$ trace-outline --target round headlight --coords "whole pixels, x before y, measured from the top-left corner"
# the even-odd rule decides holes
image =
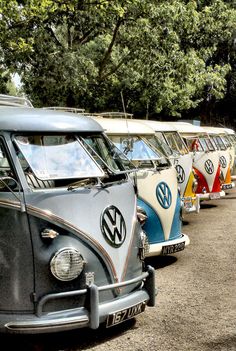
[[[51,260],[50,265],[51,272],[56,279],[63,281],[70,281],[78,277],[82,271],[84,266],[85,262],[79,251],[73,248],[64,248],[55,253],[55,254]]]
[[[193,180],[192,187],[192,191],[194,194],[197,190],[198,186],[198,180],[196,178]]]
[[[142,227],[144,225],[147,219],[147,217],[148,217],[146,212],[142,207],[138,206],[137,207],[137,216],[139,221]]]
[[[140,236],[139,252],[139,256],[141,260],[144,260],[145,258],[148,254],[150,250],[150,247],[148,238],[145,232],[143,231],[141,231]]]

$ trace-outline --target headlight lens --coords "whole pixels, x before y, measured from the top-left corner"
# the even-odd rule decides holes
[[[146,211],[142,208],[143,207],[137,206],[137,216],[139,221],[142,227],[144,225],[147,219],[147,215]]]
[[[198,184],[198,180],[195,178],[193,181],[192,186],[192,190],[194,194],[197,190]]]
[[[64,248],[55,253],[55,254],[51,260],[50,265],[51,272],[56,279],[63,281],[70,281],[78,277],[82,271],[84,267],[85,262],[79,251],[73,248]]]
[[[144,260],[145,258],[148,254],[150,250],[150,247],[147,235],[146,234],[144,231],[141,231],[140,236],[139,254],[141,260]]]
[[[219,177],[221,183],[223,184],[224,182],[224,175],[222,171],[221,169]]]

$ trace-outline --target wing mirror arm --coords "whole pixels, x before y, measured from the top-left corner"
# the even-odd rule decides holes
[[[3,184],[5,188],[7,188],[20,203],[20,206],[21,212],[25,212],[26,210],[25,204],[21,197],[20,192],[20,185],[17,180],[9,176],[3,176],[5,177],[0,177],[0,190],[1,188],[1,184]],[[17,186],[19,188],[18,195],[12,190],[11,185],[7,184],[10,183],[10,182],[14,184],[15,184],[14,188]]]

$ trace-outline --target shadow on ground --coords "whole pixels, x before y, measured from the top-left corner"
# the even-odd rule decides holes
[[[165,256],[158,256],[146,258],[145,263],[146,261],[146,264],[150,265],[156,269],[164,268],[165,267],[173,264],[177,261],[177,257],[169,255]]]
[[[2,344],[4,341],[8,351],[56,351],[70,351],[89,350],[90,348],[102,343],[118,337],[122,334],[136,327],[136,319],[134,318],[111,328],[106,328],[105,326],[101,326],[96,330],[92,330],[87,328],[79,329],[67,332],[54,333],[50,334],[30,335],[10,335],[0,334]]]

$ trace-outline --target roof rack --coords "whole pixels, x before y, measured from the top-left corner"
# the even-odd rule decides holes
[[[115,118],[127,118],[131,119],[133,118],[133,114],[129,113],[121,112],[101,112],[99,113],[91,113],[91,115],[95,116]]]
[[[55,106],[52,106],[48,107],[43,107],[43,109],[54,110],[66,112],[75,113],[84,113],[85,111],[85,109],[79,108],[69,107]]]
[[[0,94],[0,106],[7,106],[24,107],[33,107],[32,103],[27,98],[23,97],[13,96],[5,94]]]

